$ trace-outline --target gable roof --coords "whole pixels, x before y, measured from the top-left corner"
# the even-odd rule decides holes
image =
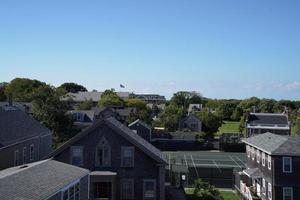
[[[85,115],[92,121],[94,120],[95,116],[95,110],[71,110],[67,112],[70,114],[80,113]]]
[[[57,155],[63,151],[82,138],[90,133],[98,127],[104,124],[108,126],[114,130],[117,133],[130,142],[146,154],[155,160],[160,163],[166,164],[167,163],[165,155],[159,150],[151,144],[145,140],[126,126],[117,120],[113,117],[109,117],[100,120],[76,135],[53,152],[49,155],[47,156],[49,157],[53,157]]]
[[[51,134],[51,131],[45,127],[40,123],[27,114],[22,111],[16,109],[14,110],[4,110],[0,109],[0,146],[5,146],[18,142],[22,141],[29,138]]]
[[[250,113],[247,119],[247,122],[251,124],[257,124],[274,125],[287,125],[289,124],[287,116],[285,114],[277,113]]]
[[[89,174],[89,170],[88,170],[71,165],[52,160],[43,160],[35,163],[27,164],[25,168],[19,167],[21,166],[10,168],[0,171],[0,199],[18,200],[22,199],[27,200],[41,200],[46,199],[50,197],[62,189],[66,186],[79,179]]]
[[[136,124],[139,124],[145,127],[146,128],[151,130],[152,129],[151,126],[150,126],[141,120],[139,119],[136,120],[127,126],[130,127]]]
[[[188,116],[184,117],[181,121],[181,123],[183,123],[187,120],[191,118],[201,122],[201,121],[198,117],[193,114],[190,113]]]
[[[244,142],[261,150],[266,152],[271,155],[285,155],[296,156],[300,156],[300,136],[296,137],[279,135],[271,133],[263,133],[265,134],[260,134],[241,140]]]

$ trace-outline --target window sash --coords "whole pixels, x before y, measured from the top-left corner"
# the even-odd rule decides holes
[[[283,187],[283,200],[293,200],[293,188],[289,187]]]
[[[268,169],[271,170],[271,157],[272,156],[268,155]]]
[[[155,200],[156,198],[156,180],[154,179],[144,179],[143,182],[143,200]]]
[[[80,198],[80,183],[79,181],[77,182],[72,184],[63,189],[61,193],[61,200],[79,200]]]
[[[34,159],[34,145],[32,145],[34,144],[30,145],[30,161],[33,161]]]
[[[260,152],[257,148],[256,160],[257,158],[257,163],[260,163]]]
[[[268,199],[271,200],[272,198],[272,187],[271,183],[268,183]]]
[[[23,164],[26,164],[27,162],[27,147],[23,147]]]
[[[265,154],[266,153],[262,152],[262,166],[265,166]]]
[[[121,179],[121,199],[127,200],[130,199],[134,199],[134,179]]]
[[[283,172],[287,173],[291,173],[292,171],[292,158],[290,157],[284,157],[282,158],[283,164]]]
[[[122,153],[121,160],[121,167],[134,167],[134,147],[123,147],[125,146],[121,147],[121,155]]]
[[[74,165],[78,166],[82,166],[83,164],[83,147],[81,146],[72,146],[71,149],[71,163]]]
[[[19,165],[19,152],[17,149],[14,153],[14,165],[17,166]]]

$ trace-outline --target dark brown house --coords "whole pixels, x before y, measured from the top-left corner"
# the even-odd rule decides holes
[[[279,200],[296,200],[300,199],[300,137],[285,136],[269,133],[264,133],[242,140],[246,144],[247,158],[246,169],[237,174],[235,184],[243,199]]]
[[[160,151],[113,117],[108,117],[97,122],[74,137],[67,142],[49,156],[54,158],[55,160],[86,168],[92,171],[90,175],[90,199],[106,199],[117,200],[121,199],[150,200],[164,200],[165,196],[165,169],[166,161],[164,155]]]

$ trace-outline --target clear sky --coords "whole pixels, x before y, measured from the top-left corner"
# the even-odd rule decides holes
[[[173,92],[180,90],[197,91],[208,97],[217,98],[244,98],[252,96],[281,99],[300,99],[300,0],[293,0],[147,0],[84,0],[80,1],[72,0],[30,1],[0,0],[0,82],[9,81],[16,77],[35,78],[57,86],[64,82],[76,82],[85,86],[90,90],[94,89],[101,90],[112,88],[119,90],[120,82],[126,86],[125,90],[140,93],[158,93],[170,97]]]

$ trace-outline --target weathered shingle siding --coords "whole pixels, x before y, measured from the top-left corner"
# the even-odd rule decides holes
[[[131,130],[136,130],[138,135],[145,139],[146,141],[150,142],[151,138],[151,129],[149,129],[145,127],[144,126],[137,123],[135,124],[134,124],[131,126],[130,127]]]
[[[273,157],[275,169],[274,170],[274,175],[275,185],[288,187],[286,186],[291,185],[298,185],[300,188],[299,176],[300,178],[300,157],[292,157],[292,173],[283,173],[283,167],[282,156],[275,156],[277,157]]]
[[[157,166],[157,162],[141,151],[136,147],[135,147],[134,162],[134,168],[121,168],[121,146],[134,146],[128,141],[117,133],[114,132],[111,128],[104,124],[97,128],[80,140],[76,142],[73,146],[83,146],[84,162],[83,167],[88,169],[92,171],[112,171],[117,172],[116,187],[116,198],[119,199],[120,189],[119,183],[121,178],[134,178],[134,183],[135,199],[142,199],[143,193],[143,179],[156,179],[157,183],[157,197],[159,197],[160,192],[159,173],[159,169]],[[107,168],[99,168],[95,167],[95,158],[96,146],[104,135],[111,147],[111,167]],[[55,157],[54,159],[66,163],[70,163],[70,148],[67,148]],[[164,184],[164,182],[160,184]]]

